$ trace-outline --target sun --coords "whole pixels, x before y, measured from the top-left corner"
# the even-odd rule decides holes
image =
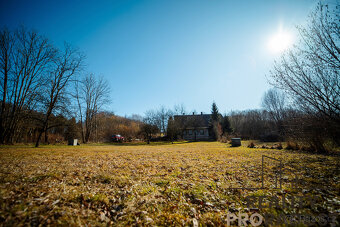
[[[286,50],[293,45],[293,36],[290,32],[285,30],[280,27],[279,31],[277,33],[270,37],[269,41],[268,42],[268,48],[272,53],[277,54],[278,54]]]

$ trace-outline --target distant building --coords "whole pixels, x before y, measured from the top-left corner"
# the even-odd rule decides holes
[[[180,128],[181,134],[182,139],[187,140],[213,140],[214,138],[212,131],[211,116],[211,114],[203,114],[201,111],[201,114],[183,115],[175,115],[174,118],[174,122],[175,120],[177,126]]]

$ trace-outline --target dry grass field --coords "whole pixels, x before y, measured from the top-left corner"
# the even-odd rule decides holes
[[[271,214],[278,217],[282,214],[286,215],[299,212],[312,215],[338,215],[340,211],[339,155],[326,156],[271,149],[252,149],[244,147],[233,148],[226,144],[216,142],[174,143],[173,144],[129,145],[106,145],[69,147],[65,146],[43,146],[39,149],[26,146],[0,147],[0,226],[47,225],[99,226],[114,225],[174,225],[185,226],[209,225],[213,226],[226,225],[227,212],[237,213],[241,211],[250,215],[254,212]],[[274,164],[266,164],[264,181],[265,189],[231,189],[240,187],[251,188],[261,188],[262,154],[281,160],[284,167],[282,187],[274,190],[275,182],[269,172],[277,170]],[[269,202],[264,199],[262,208],[248,207],[247,196],[260,197],[276,196],[283,199],[286,206],[269,207]],[[298,206],[293,198],[302,198],[302,206]],[[293,185],[291,179],[296,179],[296,175],[302,179]],[[334,223],[339,222],[339,216],[335,216]]]

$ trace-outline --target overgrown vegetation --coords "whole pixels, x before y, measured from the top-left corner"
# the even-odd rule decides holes
[[[338,147],[340,144],[340,98],[339,100],[340,88],[339,84],[340,78],[340,51],[339,47],[340,41],[339,2],[329,3],[320,1],[317,7],[311,14],[307,25],[298,27],[299,35],[299,43],[290,50],[283,54],[279,60],[275,63],[270,75],[272,84],[287,93],[292,101],[294,109],[289,111],[283,110],[281,102],[276,101],[281,99],[277,99],[270,104],[277,104],[276,110],[282,109],[279,112],[283,113],[287,135],[292,139],[308,143],[310,148],[315,151],[322,153],[327,153],[326,144],[332,143]]]

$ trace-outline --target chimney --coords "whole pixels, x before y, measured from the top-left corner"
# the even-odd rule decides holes
[[[193,112],[193,115],[195,115],[195,112]]]
[[[201,112],[201,115],[203,115],[203,112]]]

